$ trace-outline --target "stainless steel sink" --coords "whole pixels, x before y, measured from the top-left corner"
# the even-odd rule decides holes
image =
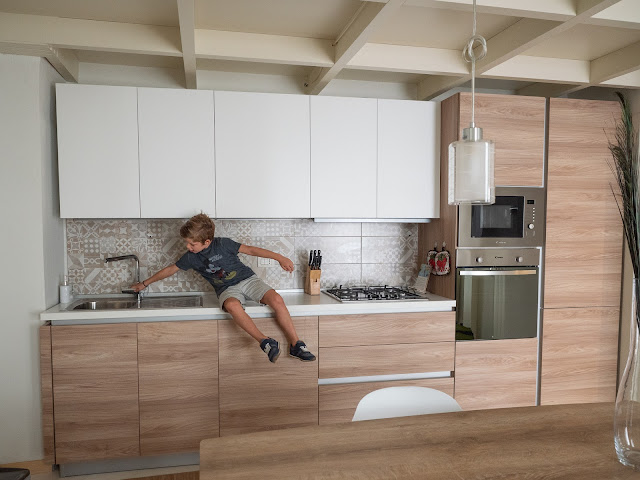
[[[135,299],[106,299],[86,300],[75,302],[68,307],[67,310],[96,310],[141,309],[181,308],[203,307],[203,296],[183,296],[161,297],[146,297],[142,299],[139,306]]]

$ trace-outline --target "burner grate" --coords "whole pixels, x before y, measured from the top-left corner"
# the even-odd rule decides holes
[[[406,287],[382,286],[361,286],[343,287],[341,284],[339,287],[328,289],[323,292],[339,301],[389,301],[412,300],[426,300],[426,298],[418,294]]]

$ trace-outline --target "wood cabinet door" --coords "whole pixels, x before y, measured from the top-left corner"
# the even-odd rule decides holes
[[[282,352],[276,363],[271,363],[256,341],[241,329],[231,320],[219,320],[220,436],[242,433],[318,424],[318,362],[303,362],[288,355],[287,341],[273,318],[256,318],[255,322],[259,330],[278,341]],[[318,357],[318,317],[297,317],[292,320],[299,336]]]
[[[377,145],[377,99],[337,97],[311,96],[310,100],[311,132],[311,217],[350,218],[376,218]]]
[[[216,91],[214,95],[215,103],[216,191],[217,218],[310,218],[310,133],[309,96],[295,95]]]
[[[545,117],[546,99],[542,97],[531,97],[512,95],[475,94],[475,124],[483,129],[483,138],[495,141],[495,185],[514,186],[542,186],[545,139]],[[460,93],[459,139],[462,139],[462,129],[469,127],[471,119],[471,93]],[[441,147],[447,149],[447,145]]]
[[[431,388],[441,391],[451,396],[454,394],[454,378],[440,378],[438,379],[427,379],[402,381],[370,382],[346,384],[324,385],[319,386],[319,425],[351,421],[360,400],[369,393],[382,388],[401,386],[415,386]]]
[[[456,341],[455,387],[455,398],[464,410],[532,406],[536,405],[536,391],[538,338],[533,338],[518,339],[463,341]]]
[[[427,312],[425,313],[406,313],[323,316],[319,318],[319,342],[321,347],[410,344],[418,340],[425,343],[440,342],[453,342],[455,338],[455,312]]]
[[[216,215],[215,206],[214,126],[213,91],[183,90],[163,88],[138,88],[138,121],[140,176],[140,204],[142,218],[188,218],[203,211],[212,217]]]
[[[438,218],[440,214],[440,165],[439,161],[440,143],[440,104],[436,102],[379,99],[378,104],[378,158],[377,181],[377,218]]]
[[[547,202],[544,294],[544,308],[603,306],[619,307],[620,302],[622,255],[622,224],[611,188],[616,182],[607,161],[611,158],[606,137],[612,138],[614,121],[619,117],[619,107],[616,102],[594,101],[566,99],[551,99],[550,104]]]
[[[137,351],[137,325],[132,323],[119,324],[59,326],[51,328],[56,463],[65,463],[138,456],[140,452],[139,443],[138,378]]]
[[[135,87],[64,84],[56,84],[56,95],[60,212],[61,218],[140,218],[138,151],[137,92]]]
[[[541,405],[569,403],[614,402],[616,393],[618,346],[619,308],[568,308],[566,309],[543,309],[543,328],[541,390]]]
[[[178,321],[174,322],[141,323],[138,326],[139,397],[140,413],[140,451],[142,456],[146,456],[198,451],[201,440],[219,436],[218,415],[218,350],[217,321]]]

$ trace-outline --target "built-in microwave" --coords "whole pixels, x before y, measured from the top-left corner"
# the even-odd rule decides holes
[[[541,187],[495,187],[495,203],[490,205],[482,205],[468,204],[459,206],[458,215],[458,247],[534,247],[543,246],[545,217],[545,189]]]

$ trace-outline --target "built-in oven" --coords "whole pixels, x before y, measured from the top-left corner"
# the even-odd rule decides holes
[[[467,204],[459,206],[458,217],[458,247],[464,248],[485,247],[535,247],[542,246],[544,238],[545,190],[541,187],[495,187],[495,203],[490,205],[481,205]]]
[[[493,340],[537,337],[539,326],[540,298],[540,268],[541,248],[515,249],[493,249],[457,249],[456,288],[456,321],[458,325],[457,331],[466,333],[460,340]]]

